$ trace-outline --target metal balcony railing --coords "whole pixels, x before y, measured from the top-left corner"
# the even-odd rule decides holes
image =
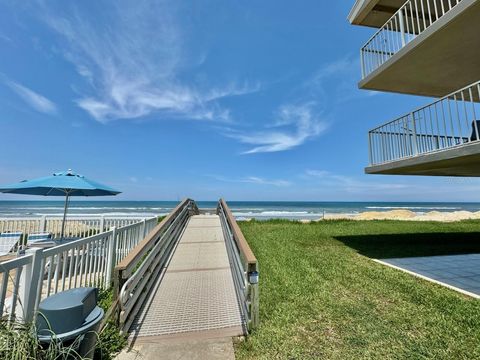
[[[370,166],[377,165],[460,146],[474,142],[478,142],[480,127],[480,81],[446,96],[428,105],[378,127],[369,132],[369,152]]]
[[[363,79],[383,64],[420,34],[460,3],[463,0],[408,0],[368,41],[361,49],[361,63],[362,79]]]

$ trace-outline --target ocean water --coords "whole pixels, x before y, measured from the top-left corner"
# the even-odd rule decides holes
[[[457,211],[461,210],[474,211],[480,211],[480,203],[454,203],[398,202],[299,202],[270,201],[266,202],[260,201],[229,201],[228,204],[234,215],[239,219],[251,218],[264,219],[274,218],[297,219],[317,219],[323,216],[323,213],[330,214],[338,213],[355,214],[366,211],[385,211],[395,209],[404,209],[413,211],[420,214],[432,211]],[[178,202],[172,201],[70,201],[69,215],[88,216],[100,215],[125,217],[130,216],[143,216],[166,215],[176,206]],[[43,215],[58,216],[63,215],[63,201],[0,201],[0,217],[34,217]],[[196,203],[202,208],[215,208],[217,203],[213,201],[200,201]]]

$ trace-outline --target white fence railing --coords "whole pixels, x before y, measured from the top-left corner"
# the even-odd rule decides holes
[[[378,68],[414,39],[456,6],[463,0],[408,0],[367,42],[361,49],[361,62],[362,78],[364,78]]]
[[[74,237],[81,238],[96,234],[107,230],[113,227],[121,227],[141,221],[144,217],[129,217],[121,218],[98,216],[100,217],[71,217],[67,218],[65,228],[65,237],[70,238]],[[3,218],[0,218],[0,232],[12,232],[21,231],[24,235],[24,239],[28,233],[42,232],[48,232],[52,233],[52,238],[58,238],[61,236],[62,224],[62,217],[53,217],[43,216],[41,217]]]
[[[24,256],[0,263],[0,306],[3,318],[31,320],[41,299],[61,291],[82,286],[95,286],[101,288],[108,288],[111,284],[114,267],[157,225],[157,216],[118,228],[114,227],[104,232],[47,249],[36,248],[28,250]]]
[[[370,165],[377,165],[459,146],[473,142],[477,142],[480,138],[480,102],[480,82],[477,82],[458,91],[448,95],[428,105],[378,127],[369,132],[369,151]]]

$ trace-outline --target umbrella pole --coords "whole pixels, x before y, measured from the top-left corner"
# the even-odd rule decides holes
[[[62,224],[62,228],[60,240],[63,240],[64,236],[66,221],[67,210],[68,208],[69,194],[70,193],[66,192],[65,204],[64,208],[64,212]]]

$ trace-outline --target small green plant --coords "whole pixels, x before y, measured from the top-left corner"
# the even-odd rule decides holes
[[[121,334],[119,329],[116,323],[113,319],[109,319],[104,327],[100,332],[95,351],[95,359],[108,360],[113,359],[127,344],[127,340],[126,336]],[[109,310],[113,303],[113,292],[110,288],[109,290],[101,290],[99,293],[98,305],[103,308],[106,313]]]
[[[76,359],[81,360],[82,358],[76,351],[78,340],[67,346],[64,345],[53,336],[52,341],[49,346],[42,345],[39,341],[36,334],[36,328],[34,323],[29,323],[11,322],[2,319],[0,322],[0,359],[7,360],[62,360],[67,359],[71,360]]]
[[[125,335],[120,334],[120,330],[114,321],[109,320],[106,325],[100,333],[99,336],[95,351],[95,359],[110,360],[114,358],[127,344],[127,339]]]

